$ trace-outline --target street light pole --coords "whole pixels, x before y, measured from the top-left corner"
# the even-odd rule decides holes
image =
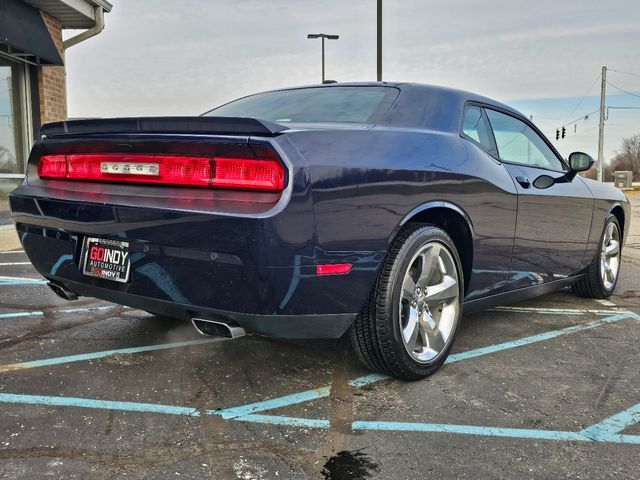
[[[318,34],[308,34],[306,38],[311,39],[321,38],[322,44],[322,54],[321,58],[322,64],[322,84],[325,80],[325,39],[336,40],[339,38],[339,35],[336,35],[320,33]]]
[[[382,0],[377,0],[377,81],[382,82]]]

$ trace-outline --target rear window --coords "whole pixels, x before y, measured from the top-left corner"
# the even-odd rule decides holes
[[[251,117],[281,123],[376,123],[388,109],[399,94],[399,90],[392,87],[315,87],[262,93],[239,99],[205,113],[204,116]]]

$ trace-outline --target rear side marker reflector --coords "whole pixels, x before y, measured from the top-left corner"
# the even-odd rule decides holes
[[[347,274],[351,270],[352,264],[348,263],[341,264],[332,264],[316,265],[316,275],[330,275]]]
[[[285,173],[281,164],[276,159],[257,159],[208,157],[169,155],[84,154],[46,155],[41,157],[38,164],[38,175],[42,178],[52,178],[74,180],[101,181],[123,183],[157,184],[199,187],[210,187],[270,191],[282,191],[284,187]]]

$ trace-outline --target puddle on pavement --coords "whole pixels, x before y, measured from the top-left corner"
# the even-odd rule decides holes
[[[378,471],[378,465],[370,460],[367,455],[359,451],[352,452],[346,451],[341,451],[328,459],[322,471],[325,480],[358,480],[370,478],[374,473]]]

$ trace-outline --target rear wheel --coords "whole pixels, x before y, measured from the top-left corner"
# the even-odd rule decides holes
[[[602,299],[607,298],[613,293],[618,279],[621,261],[621,249],[622,235],[618,220],[614,215],[609,215],[605,224],[596,256],[581,279],[572,286],[572,291],[577,295],[582,297]]]
[[[406,228],[393,243],[367,304],[352,326],[350,333],[352,343],[361,360],[371,369],[400,378],[411,380],[421,379],[431,374],[443,364],[451,349],[461,316],[463,293],[463,278],[460,260],[454,244],[448,235],[437,226],[416,224]]]

